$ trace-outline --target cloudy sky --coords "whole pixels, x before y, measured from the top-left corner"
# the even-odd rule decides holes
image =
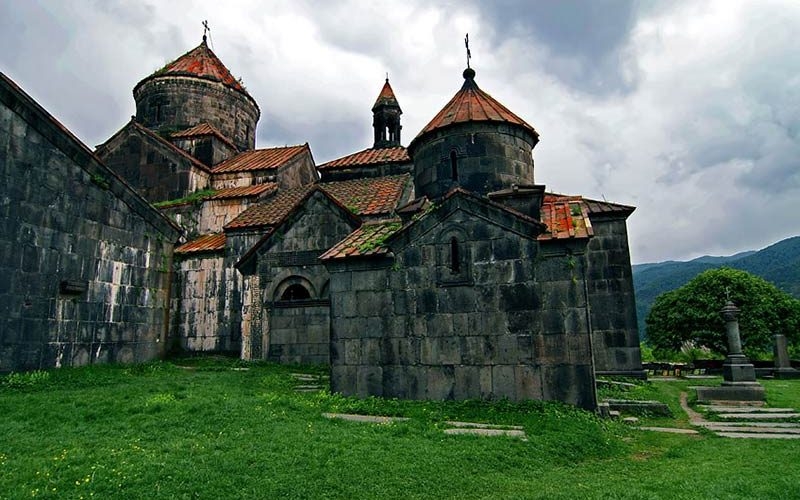
[[[102,142],[122,126],[135,111],[131,90],[138,81],[200,43],[203,19],[210,22],[212,47],[235,76],[240,76],[262,110],[256,145],[261,147],[309,142],[318,164],[371,145],[371,107],[387,73],[403,110],[403,142],[405,146],[461,86],[465,64],[464,33],[469,33],[477,84],[537,128],[542,140],[534,151],[537,181],[553,191],[615,201],[639,207],[629,220],[632,260],[637,263],[758,249],[800,232],[800,4],[795,1],[518,1],[250,1],[4,0],[0,5],[0,68],[91,147]]]

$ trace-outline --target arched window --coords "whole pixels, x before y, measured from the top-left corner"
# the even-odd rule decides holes
[[[293,284],[286,288],[280,298],[281,301],[293,301],[310,299],[311,297],[309,292],[303,285],[299,284]]]
[[[458,181],[458,174],[457,155],[456,151],[451,151],[450,156],[451,173],[451,177],[453,181]]]
[[[452,274],[457,274],[461,272],[461,267],[459,251],[459,246],[457,238],[455,236],[450,238],[450,266]]]

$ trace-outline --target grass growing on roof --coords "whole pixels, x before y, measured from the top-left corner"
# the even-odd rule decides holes
[[[528,402],[422,402],[375,398],[357,399],[323,393],[295,393],[292,372],[326,375],[322,367],[290,367],[223,359],[193,359],[131,366],[100,366],[0,377],[0,497],[7,498],[640,498],[789,498],[798,493],[795,479],[800,471],[800,443],[793,441],[735,441],[708,435],[680,436],[629,430],[621,424],[598,420],[594,415],[558,403]],[[529,441],[443,434],[444,422],[449,419],[523,425]],[[410,421],[379,425],[324,419],[322,412],[348,412],[412,417]],[[800,381],[773,381],[766,391],[781,393],[775,402],[800,408]],[[684,387],[671,381],[648,385],[646,399],[673,399]]]

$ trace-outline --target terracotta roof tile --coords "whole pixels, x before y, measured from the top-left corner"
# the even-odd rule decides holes
[[[252,100],[252,99],[242,85],[231,73],[207,45],[205,39],[200,45],[177,58],[138,83],[136,88],[152,78],[172,75],[179,76],[190,76],[218,82],[245,95]]]
[[[224,249],[226,241],[226,237],[224,233],[218,233],[216,234],[210,234],[201,236],[194,240],[186,243],[174,249],[174,253],[179,254],[188,254],[195,253],[216,251]]]
[[[410,163],[411,159],[408,154],[406,148],[399,146],[394,147],[380,148],[369,148],[337,159],[330,161],[318,166],[318,170],[324,170],[336,168],[350,167],[396,163]]]
[[[372,111],[375,111],[378,107],[382,105],[395,106],[400,107],[398,102],[391,86],[387,78],[372,108]]]
[[[279,190],[275,195],[262,203],[257,204],[250,207],[240,214],[225,226],[224,229],[238,229],[252,227],[275,226],[298,204],[315,185],[307,185],[303,186],[284,190]]]
[[[177,139],[182,139],[186,138],[189,139],[197,137],[212,136],[216,137],[227,145],[235,150],[238,150],[234,143],[217,129],[207,122],[203,122],[188,129],[178,132],[172,134],[171,137]]]
[[[587,238],[593,235],[593,229],[589,217],[588,206],[578,197],[564,197],[560,199],[546,199],[541,208],[541,220],[547,227],[546,231],[538,236],[539,241],[572,238]]]
[[[251,186],[227,188],[218,190],[212,195],[205,198],[207,200],[217,200],[239,198],[244,198],[257,196],[277,190],[277,183],[265,183]]]
[[[306,144],[293,146],[258,149],[242,152],[231,158],[220,163],[212,169],[212,174],[224,173],[276,169],[284,164],[295,156],[305,151],[311,152],[307,143]]]
[[[408,174],[390,176],[359,179],[319,184],[322,188],[343,205],[358,215],[373,215],[390,214],[395,209],[410,178]]]
[[[585,202],[589,214],[614,213],[629,214],[635,211],[636,207],[622,204],[585,198],[581,196],[574,196],[551,193],[545,193],[544,203],[550,203],[560,201],[572,201],[579,200]]]
[[[313,184],[279,191],[272,197],[247,209],[225,226],[225,229],[237,229],[278,225],[312,189],[319,187],[344,207],[359,215],[379,216],[391,214],[399,202],[410,177],[407,173],[402,175]]]
[[[418,137],[437,129],[460,123],[475,122],[503,122],[518,125],[526,129],[538,138],[538,134],[534,128],[487,93],[480,89],[474,81],[474,71],[468,68],[464,73],[465,82],[463,86],[432,120],[427,124],[417,136]]]
[[[402,223],[398,220],[386,220],[388,221],[372,222],[365,223],[321,256],[320,259],[325,260],[330,260],[361,256],[369,256],[384,255],[388,252],[388,248],[384,247],[383,243],[390,236],[402,228]]]

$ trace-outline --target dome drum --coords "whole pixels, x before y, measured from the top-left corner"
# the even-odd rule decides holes
[[[136,102],[136,118],[138,122],[153,130],[174,131],[185,129],[203,122],[208,122],[233,141],[240,150],[252,149],[255,145],[255,132],[260,112],[252,99],[217,82],[197,78],[174,76],[173,75],[153,78],[143,82],[134,89],[134,98]]]
[[[485,122],[473,122],[454,125],[430,132],[415,140],[410,149],[414,164],[416,192],[431,199],[439,198],[456,186],[478,193],[483,194],[509,187],[514,184],[534,184],[534,170],[532,150],[537,141],[536,137],[527,130],[512,124]]]

